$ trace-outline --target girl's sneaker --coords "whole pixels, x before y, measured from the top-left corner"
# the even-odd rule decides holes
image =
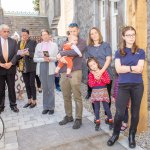
[[[96,120],[95,131],[98,131],[100,126],[100,120]]]

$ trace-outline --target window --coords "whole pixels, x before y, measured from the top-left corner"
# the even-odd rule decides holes
[[[114,2],[114,14],[118,14],[118,2]]]
[[[101,6],[102,10],[102,13],[101,11],[103,20],[105,17],[105,1],[103,0],[101,4],[102,4],[102,8]]]

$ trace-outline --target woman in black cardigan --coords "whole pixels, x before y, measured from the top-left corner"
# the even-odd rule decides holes
[[[21,37],[21,41],[18,44],[18,53],[19,61],[18,63],[19,67],[19,71],[21,71],[23,76],[23,78],[25,85],[27,93],[28,101],[28,103],[24,105],[24,108],[26,108],[30,106],[30,108],[32,108],[36,106],[36,89],[35,84],[36,68],[36,64],[33,60],[36,44],[37,44],[36,41],[30,39],[29,36],[29,30],[25,29],[22,29]]]

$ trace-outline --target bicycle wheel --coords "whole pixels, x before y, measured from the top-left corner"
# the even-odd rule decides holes
[[[1,117],[0,115],[0,141],[3,136],[4,134],[4,122],[2,118]]]

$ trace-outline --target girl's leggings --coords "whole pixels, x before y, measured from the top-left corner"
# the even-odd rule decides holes
[[[100,110],[100,102],[99,101],[95,101],[94,103],[94,107],[95,109],[94,111],[96,119],[97,120],[101,119],[100,118],[100,114],[99,116]],[[104,109],[108,117],[108,119],[112,119],[112,115],[109,107],[109,103],[107,102],[102,102]]]

